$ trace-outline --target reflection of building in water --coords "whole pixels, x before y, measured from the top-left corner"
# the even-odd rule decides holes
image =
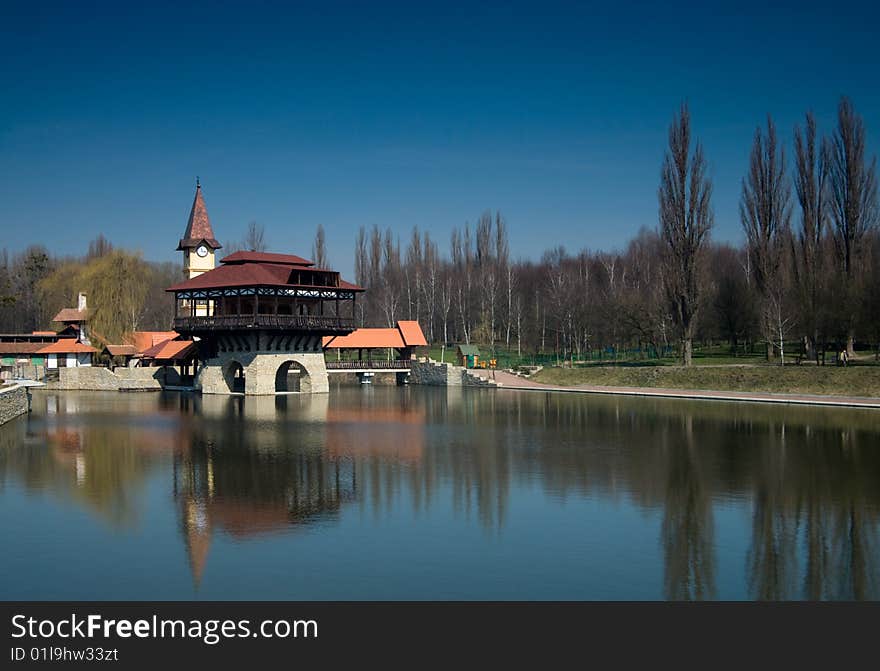
[[[344,456],[389,458],[405,462],[418,462],[422,459],[426,438],[426,421],[424,408],[385,407],[381,408],[333,407],[327,411],[326,446],[327,454],[332,458]]]
[[[337,518],[342,505],[355,499],[358,485],[354,462],[347,460],[327,460],[320,451],[274,450],[270,452],[256,449],[256,443],[224,444],[214,450],[212,441],[197,440],[189,452],[176,455],[173,468],[173,492],[179,506],[181,525],[194,580],[198,585],[203,575],[213,534],[217,529],[240,540],[267,533],[281,532]]]

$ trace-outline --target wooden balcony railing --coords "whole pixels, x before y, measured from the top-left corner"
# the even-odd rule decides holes
[[[326,368],[329,370],[381,370],[411,368],[411,360],[394,360],[390,361],[386,360],[372,361],[363,360],[361,361],[326,361]]]
[[[353,319],[345,317],[312,315],[249,315],[190,316],[178,317],[174,318],[174,329],[179,332],[254,329],[316,331],[332,332],[337,331],[350,331],[354,329]]]

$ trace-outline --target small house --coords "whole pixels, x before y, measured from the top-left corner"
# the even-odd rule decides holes
[[[474,345],[469,345],[461,344],[457,346],[457,364],[466,368],[475,368],[478,364],[480,353],[478,348]]]
[[[110,368],[123,367],[130,367],[136,365],[140,358],[140,354],[134,345],[127,344],[121,345],[105,344],[101,352],[101,359],[109,364]]]
[[[56,369],[60,367],[87,367],[92,365],[93,355],[97,353],[97,349],[79,342],[73,338],[63,338],[40,349],[36,354],[46,356],[46,364],[48,369]]]

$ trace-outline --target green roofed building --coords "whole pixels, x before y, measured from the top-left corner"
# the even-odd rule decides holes
[[[474,368],[477,364],[479,359],[480,353],[479,349],[473,345],[461,344],[457,346],[457,361],[458,365],[468,368]]]

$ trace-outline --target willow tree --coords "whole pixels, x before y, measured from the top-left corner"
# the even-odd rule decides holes
[[[122,341],[122,336],[138,328],[144,312],[149,283],[144,279],[152,272],[140,255],[120,250],[115,250],[90,262],[84,268],[80,280],[83,290],[87,292],[90,311],[90,328],[94,336],[101,337],[112,343]]]
[[[669,128],[668,138],[669,144],[662,167],[659,191],[659,233],[664,243],[665,255],[664,284],[674,323],[678,329],[681,345],[682,362],[686,367],[692,364],[693,337],[699,310],[700,286],[698,278],[701,259],[714,219],[710,204],[712,189],[701,144],[697,142],[691,151],[691,132],[689,108],[683,103]]]
[[[781,257],[790,221],[790,186],[786,174],[784,149],[778,144],[775,125],[768,116],[766,135],[758,128],[755,132],[748,173],[742,184],[742,194],[740,204],[740,215],[747,242],[755,284],[760,300],[761,328],[767,347],[768,358],[773,342],[779,349],[782,364],[784,360],[785,319],[782,305],[784,286],[784,278],[781,269]]]

